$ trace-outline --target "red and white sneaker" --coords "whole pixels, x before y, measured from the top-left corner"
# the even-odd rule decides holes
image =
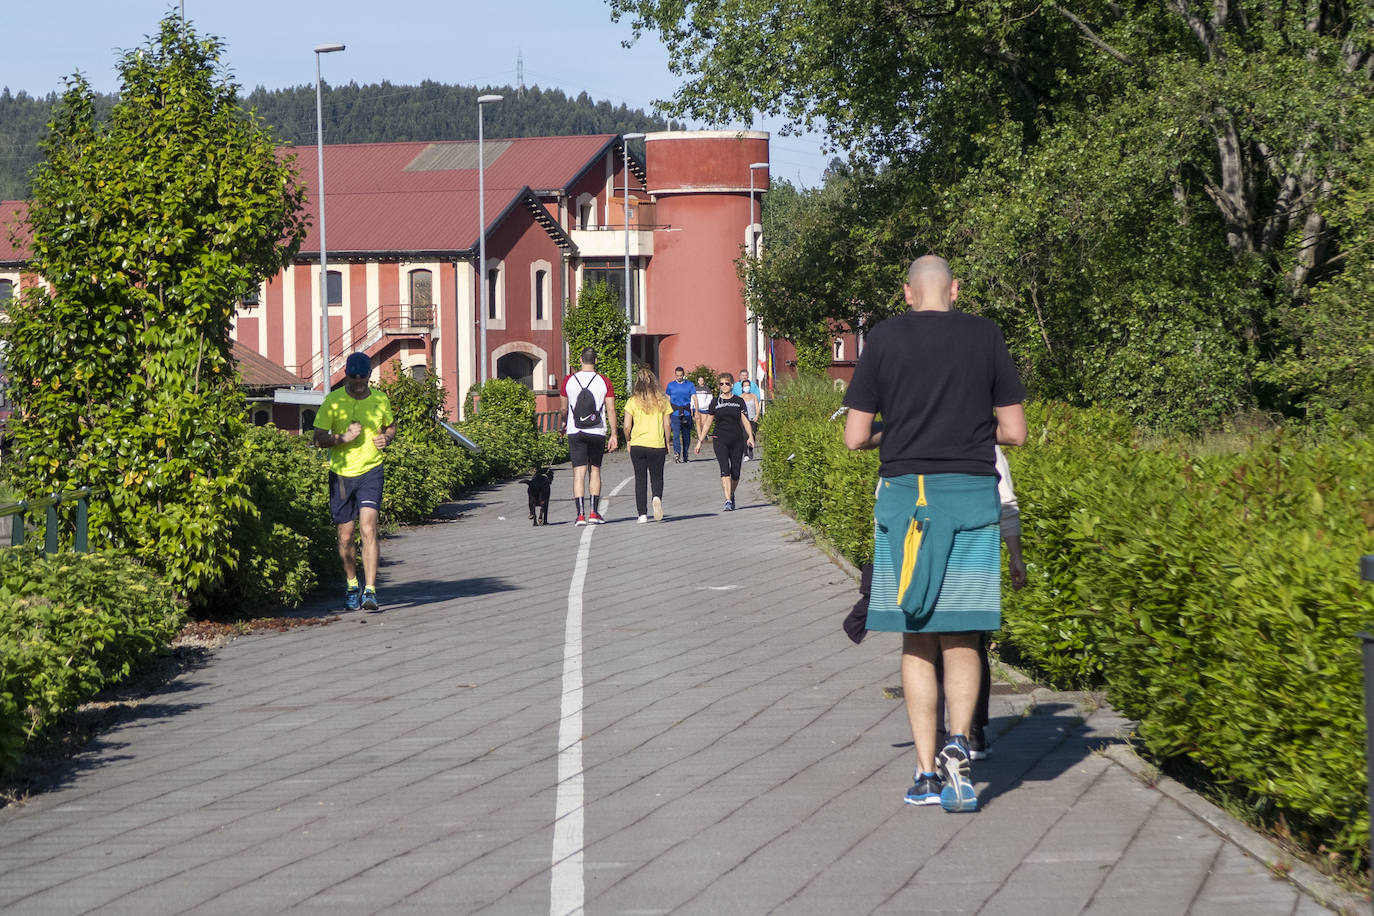
[[[576,518],[575,522],[575,526],[581,527],[587,525],[587,518],[584,514],[579,514]]]
[[[600,525],[605,523],[604,518],[596,511],[592,511],[587,520],[589,524]]]

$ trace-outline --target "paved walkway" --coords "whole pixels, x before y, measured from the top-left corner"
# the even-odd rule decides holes
[[[723,514],[713,461],[668,467],[665,522],[635,525],[628,461],[618,453],[606,465],[607,526],[575,529],[567,471],[560,470],[549,528],[531,528],[520,483],[489,489],[457,505],[461,518],[409,529],[384,543],[383,613],[347,612],[334,625],[240,638],[163,690],[132,719],[102,736],[50,792],[0,814],[0,910],[12,914],[495,913],[719,913],[1300,914],[1328,911],[1221,836],[1169,795],[1145,784],[1097,749],[1117,741],[1122,722],[1106,709],[1083,718],[1082,697],[997,685],[990,759],[974,766],[983,810],[970,816],[902,805],[914,758],[901,702],[884,693],[896,684],[896,641],[877,635],[855,648],[839,627],[855,585],[760,495],[750,464],[735,513]]]

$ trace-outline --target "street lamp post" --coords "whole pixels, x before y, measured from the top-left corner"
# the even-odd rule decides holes
[[[628,141],[645,138],[645,133],[627,133],[622,136],[623,167],[625,176],[624,193],[625,252],[624,265],[624,291],[627,322],[627,330],[625,356],[626,370],[626,391],[625,395],[627,399],[633,389],[632,346],[631,340],[633,321],[632,303],[633,293],[631,286],[630,255],[630,220],[629,187],[630,170],[629,165]]]
[[[346,45],[339,43],[317,45],[314,49],[316,59],[317,81],[316,89],[317,103],[317,197],[319,220],[320,246],[319,290],[321,314],[321,342],[322,370],[321,391],[328,395],[331,380],[329,344],[327,260],[322,124],[321,75],[320,58],[322,54],[343,51]]]
[[[481,348],[479,385],[485,383],[488,374],[487,329],[489,306],[489,282],[487,277],[486,260],[485,192],[484,177],[484,150],[483,109],[486,104],[498,102],[503,99],[503,95],[489,94],[478,97],[478,145],[479,203],[479,259],[478,272],[481,295],[480,335],[479,343]]]
[[[755,219],[755,172],[761,169],[765,170],[769,168],[769,162],[756,162],[749,165],[750,185],[749,248],[749,255],[752,267],[758,253],[758,234],[755,230],[755,224],[762,221]],[[757,340],[757,317],[750,316],[747,321],[747,350],[750,371],[755,377],[758,390],[763,393],[758,365]],[[746,301],[746,307],[750,308],[752,302]]]

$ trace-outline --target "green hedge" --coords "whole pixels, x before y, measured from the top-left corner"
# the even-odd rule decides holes
[[[1113,706],[1139,723],[1139,737],[1156,758],[1209,774],[1217,787],[1261,823],[1284,824],[1298,842],[1357,864],[1367,858],[1368,822],[1360,630],[1374,631],[1374,585],[1358,581],[1358,557],[1374,551],[1374,441],[1353,430],[1332,430],[1317,438],[1267,433],[1224,451],[1144,442],[1125,419],[1103,411],[1029,404],[1030,438],[1025,448],[1007,450],[1022,512],[1029,583],[1021,592],[1004,591],[1002,646],[1046,679],[1061,686],[1104,686]],[[844,453],[840,421],[827,421],[839,398],[800,384],[784,390],[764,419],[763,476],[768,490],[857,564],[871,558],[871,509],[876,460]]]
[[[16,764],[28,743],[64,712],[128,675],[133,667],[165,646],[183,623],[184,613],[171,588],[136,562],[109,553],[43,555],[36,547],[0,549],[0,772]]]
[[[1321,439],[1296,439],[1279,431],[1255,437],[1236,451],[1211,455],[1180,445],[1146,447],[1133,440],[1118,420],[1063,408],[1031,410],[1032,442],[1009,455],[1022,506],[1030,584],[1006,600],[1007,639],[1042,668],[1069,680],[1100,680],[1117,709],[1139,722],[1139,736],[1154,756],[1210,772],[1222,790],[1264,823],[1283,823],[1306,847],[1335,853],[1355,864],[1367,858],[1368,821],[1360,631],[1374,629],[1374,586],[1358,581],[1358,557],[1374,548],[1374,442],[1351,431],[1333,431]]]

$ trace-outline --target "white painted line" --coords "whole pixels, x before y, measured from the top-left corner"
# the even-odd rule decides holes
[[[585,893],[583,861],[584,827],[584,786],[582,761],[583,657],[582,637],[583,591],[590,555],[591,537],[598,526],[588,525],[582,531],[568,596],[558,749],[558,776],[551,862],[551,892],[550,913],[554,916],[574,916],[583,912]],[[614,498],[631,481],[632,477],[621,481],[609,495]],[[603,496],[601,510],[609,514],[610,500]]]

